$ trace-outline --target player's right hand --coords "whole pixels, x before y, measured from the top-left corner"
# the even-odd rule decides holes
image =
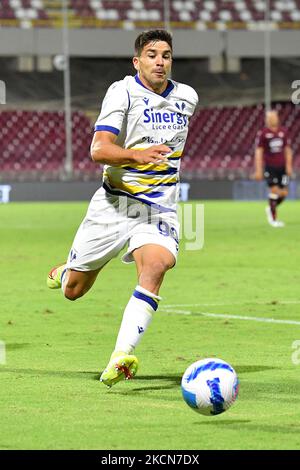
[[[142,150],[138,150],[134,151],[133,158],[134,162],[141,164],[145,164],[150,163],[158,164],[163,163],[168,161],[167,157],[165,155],[172,152],[172,150],[168,147],[167,146],[162,144],[163,145],[154,145],[146,149]]]

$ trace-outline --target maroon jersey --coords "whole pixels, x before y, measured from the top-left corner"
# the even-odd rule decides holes
[[[284,151],[285,147],[290,145],[290,141],[287,135],[287,131],[282,127],[280,127],[275,131],[268,128],[265,128],[258,132],[257,137],[256,143],[256,147],[262,147],[265,166],[276,167],[285,167],[285,158]]]

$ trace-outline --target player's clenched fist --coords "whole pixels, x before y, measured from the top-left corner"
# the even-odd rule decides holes
[[[165,145],[154,145],[144,150],[136,150],[133,155],[133,160],[137,163],[141,164],[154,163],[158,164],[167,161],[167,157],[165,155],[172,152],[170,148]]]

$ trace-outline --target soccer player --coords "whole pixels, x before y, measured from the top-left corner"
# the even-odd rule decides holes
[[[272,110],[266,113],[266,127],[258,132],[256,145],[255,158],[255,180],[262,180],[264,176],[269,188],[269,204],[266,208],[267,220],[272,227],[283,227],[285,224],[277,219],[277,208],[284,200],[288,194],[289,179],[292,174],[292,151],[290,141],[287,135],[286,129],[280,126],[278,111]]]
[[[131,379],[138,369],[138,360],[133,353],[152,320],[161,299],[159,292],[165,273],[175,265],[178,251],[178,224],[176,206],[179,187],[179,167],[188,131],[188,124],[198,102],[197,94],[191,87],[169,79],[172,63],[172,36],[166,30],[150,30],[139,35],[135,42],[135,53],[133,65],[137,73],[114,83],[110,86],[103,101],[101,111],[95,126],[95,132],[91,147],[91,158],[97,164],[104,164],[103,183],[92,198],[86,215],[76,235],[66,263],[51,270],[48,276],[47,283],[50,288],[61,288],[66,299],[75,300],[84,295],[92,286],[102,268],[128,243],[127,251],[123,257],[125,263],[134,261],[137,269],[138,283],[125,309],[114,349],[108,364],[99,379],[110,387],[122,379]]]

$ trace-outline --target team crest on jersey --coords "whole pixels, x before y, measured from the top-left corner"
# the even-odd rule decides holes
[[[177,102],[175,104],[177,108],[181,111],[182,111],[184,110],[186,106],[184,102],[181,103],[181,104]]]
[[[272,153],[276,153],[281,151],[283,146],[283,140],[279,138],[274,138],[274,139],[270,141],[269,145]]]
[[[73,249],[72,248],[69,256],[70,262],[72,262],[76,260],[77,256],[77,254],[75,250]]]

